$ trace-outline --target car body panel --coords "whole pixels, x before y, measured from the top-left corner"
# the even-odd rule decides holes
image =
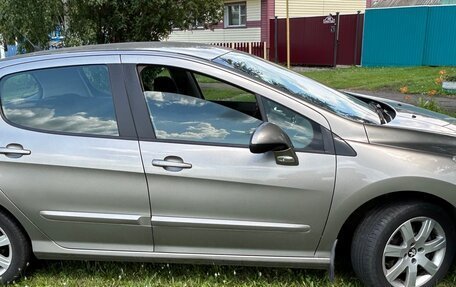
[[[159,252],[202,253],[244,255],[293,256],[313,256],[327,217],[333,192],[335,173],[335,155],[298,153],[300,167],[277,166],[272,153],[256,155],[251,153],[248,148],[235,148],[199,145],[168,143],[141,142],[141,149],[148,181],[150,185],[150,192],[155,250]],[[178,156],[193,167],[176,173],[152,165],[153,159],[163,159],[169,156]],[[167,217],[166,221],[157,222],[153,217]],[[263,228],[258,228],[258,224],[263,224]]]
[[[11,143],[19,143],[32,152],[30,155],[12,159],[1,154],[0,163],[2,174],[1,189],[12,202],[49,237],[64,247],[75,248],[110,249],[129,250],[138,248],[142,250],[153,250],[153,245],[150,226],[136,225],[124,226],[105,221],[96,225],[91,222],[74,221],[43,217],[40,213],[44,211],[64,211],[119,214],[124,215],[137,215],[148,218],[150,214],[147,189],[137,142],[129,141],[55,135],[22,130],[0,123],[1,135],[0,145],[5,146]],[[129,236],[124,236],[127,231]]]
[[[357,97],[361,99],[370,99],[387,105],[394,110],[395,115],[393,119],[384,126],[395,127],[433,132],[436,133],[444,133],[456,135],[456,118],[422,108],[409,104],[392,100],[350,92],[346,92],[346,93]]]
[[[343,225],[350,215],[360,207],[371,200],[381,196],[398,192],[414,192],[433,195],[446,201],[456,207],[456,163],[450,156],[442,154],[425,153],[421,151],[377,144],[369,144],[350,141],[348,143],[357,151],[357,157],[351,157],[337,156],[338,167],[334,198],[327,224],[316,256],[326,256]]]

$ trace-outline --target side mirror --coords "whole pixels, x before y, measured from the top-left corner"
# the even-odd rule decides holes
[[[258,127],[256,129],[252,135],[249,148],[252,153],[259,154],[269,152],[274,152],[276,163],[280,165],[295,166],[299,164],[298,158],[293,148],[292,142],[286,133],[282,129],[275,125],[269,122],[265,122]]]

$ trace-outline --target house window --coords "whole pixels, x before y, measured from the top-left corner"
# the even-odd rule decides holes
[[[227,4],[225,7],[225,17],[224,21],[225,23],[225,28],[234,27],[245,27],[247,23],[247,9],[246,2],[242,2],[244,3],[239,3]]]

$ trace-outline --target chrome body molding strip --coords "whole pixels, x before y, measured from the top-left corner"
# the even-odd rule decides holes
[[[246,230],[280,231],[285,232],[308,232],[312,229],[309,225],[295,224],[283,223],[263,222],[249,221],[227,220],[214,219],[196,218],[173,217],[165,216],[152,216],[151,223],[152,221],[152,226],[175,227],[194,228],[212,228],[223,229]]]
[[[63,221],[84,222],[95,223],[116,224],[139,225],[149,225],[149,217],[144,217],[140,215],[122,214],[99,213],[77,212],[51,211],[40,211],[40,215],[44,218],[50,220]]]

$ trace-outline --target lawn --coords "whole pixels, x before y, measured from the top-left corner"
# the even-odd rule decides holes
[[[338,287],[349,287],[362,286],[358,280],[351,274],[337,274],[335,285],[329,282],[326,271],[314,270],[266,268],[202,265],[153,264],[129,263],[58,261],[38,261],[31,266],[27,276],[13,286],[106,286],[168,286],[172,287],[183,286],[238,286],[242,287],[255,286],[281,286],[323,287],[327,286]],[[456,285],[456,273],[454,272],[438,287],[448,287]]]
[[[441,88],[441,72],[445,76],[452,76],[456,75],[456,67],[430,67],[376,68],[352,67],[348,68],[310,70],[302,72],[302,74],[336,89],[346,89],[372,91],[388,91],[401,92],[409,94],[421,94],[426,95],[430,94],[437,95],[447,95],[448,93]]]

